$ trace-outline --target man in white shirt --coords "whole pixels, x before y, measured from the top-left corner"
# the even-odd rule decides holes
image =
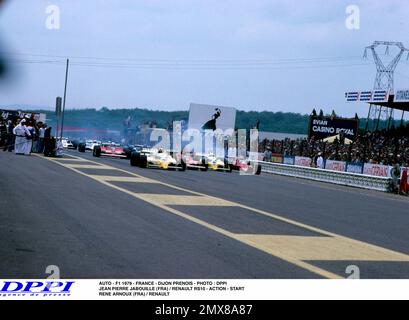
[[[22,119],[18,125],[13,129],[13,133],[16,137],[15,138],[15,154],[24,154],[26,149],[26,141],[27,143],[26,135],[26,131],[25,124],[26,120]]]
[[[317,164],[317,168],[324,169],[324,157],[323,159],[322,154],[320,151],[318,154],[317,161],[316,166]]]
[[[30,121],[26,121],[26,123],[24,126],[26,134],[26,138],[24,154],[26,155],[30,155],[31,153],[32,148],[33,144],[33,129],[31,121],[29,120]]]

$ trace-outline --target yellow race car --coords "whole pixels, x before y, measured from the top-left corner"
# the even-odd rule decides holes
[[[232,168],[231,164],[229,164],[227,160],[223,160],[215,155],[211,153],[206,156],[206,162],[208,166],[208,168],[213,170],[218,171],[232,172]]]
[[[185,171],[187,166],[183,163],[178,163],[176,159],[170,154],[161,149],[143,149],[141,150],[132,152],[131,156],[130,161],[131,166],[137,166],[141,168],[149,168],[168,169],[173,170],[177,169],[180,171]]]

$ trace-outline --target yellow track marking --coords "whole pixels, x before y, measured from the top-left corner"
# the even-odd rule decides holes
[[[113,176],[93,175],[88,175],[92,178],[96,180],[108,181],[113,182],[126,182],[145,183],[156,183],[156,182],[152,180],[147,178],[137,177],[129,177]]]
[[[63,164],[63,166],[65,166],[69,168],[86,169],[105,169],[109,170],[113,168],[112,167],[103,165],[96,165],[78,164]]]
[[[242,235],[238,237],[253,243],[258,246],[262,247],[273,255],[280,256],[283,254],[303,261],[314,260],[334,261],[338,260],[367,261],[409,261],[409,256],[401,253],[391,251],[378,247],[369,247],[362,243],[356,242],[355,240],[337,237],[315,237],[293,236],[257,235]]]
[[[141,182],[145,179],[158,184],[189,193],[196,196],[152,194],[146,194],[134,192],[111,183],[120,177],[99,176],[87,174],[79,170],[85,167],[63,163],[62,158],[45,158],[51,161],[117,190],[169,212],[216,232],[274,256],[314,273],[327,278],[343,278],[338,275],[304,261],[305,260],[330,260],[347,261],[351,260],[374,261],[409,261],[408,255],[356,240],[333,233],[261,210],[244,205],[183,188],[142,176],[132,172],[78,157],[72,156],[81,161],[94,163],[93,169],[110,169],[126,173],[132,177],[122,177],[120,178],[132,179],[136,178],[135,183]],[[317,233],[322,236],[313,237],[237,234],[211,224],[169,206],[172,205],[232,206],[241,208]]]
[[[79,158],[70,158],[66,157],[68,158],[58,158],[58,161],[62,161],[63,162],[67,161],[80,162],[91,162],[85,159]]]
[[[139,198],[144,200],[144,201],[157,203],[165,205],[175,205],[198,206],[236,206],[230,202],[220,199],[216,199],[203,196],[192,196],[178,195],[156,194],[151,194],[135,193]]]

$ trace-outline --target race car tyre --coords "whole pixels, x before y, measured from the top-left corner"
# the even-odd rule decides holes
[[[78,146],[78,151],[82,153],[84,153],[86,149],[86,147],[85,143],[80,143]]]
[[[225,159],[224,162],[224,167],[225,171],[231,173],[233,169],[232,165],[230,164],[229,163],[227,159]]]
[[[205,159],[202,159],[202,167],[199,169],[202,171],[208,171],[208,163],[206,163]]]
[[[180,167],[177,169],[180,171],[186,171],[186,163],[182,160]]]
[[[139,166],[142,168],[147,168],[148,164],[147,156],[145,155],[140,155],[140,159]]]
[[[131,153],[130,162],[131,166],[139,166],[140,162],[140,154],[135,152],[133,152]]]
[[[100,157],[101,155],[101,147],[99,146],[95,146],[93,150],[93,156],[96,157]]]
[[[259,175],[261,174],[261,170],[262,168],[260,164],[255,165],[257,166],[256,169],[257,167],[256,172],[256,173],[254,174]]]

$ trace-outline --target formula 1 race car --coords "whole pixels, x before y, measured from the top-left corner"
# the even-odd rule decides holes
[[[252,164],[250,161],[244,159],[236,158],[232,160],[230,165],[233,170],[236,170],[247,173],[253,173],[257,175],[261,175],[261,165],[257,163],[258,162]]]
[[[85,143],[85,149],[88,150],[93,151],[95,146],[100,145],[101,145],[101,141],[93,140],[86,140]]]
[[[218,171],[232,172],[232,166],[228,163],[227,159],[225,159],[223,160],[217,157],[213,154],[210,154],[206,156],[206,161],[208,165],[209,168],[213,170]]]
[[[112,143],[101,143],[103,144],[94,146],[93,151],[93,156],[96,157],[106,156],[123,158],[127,158],[126,154],[123,147],[118,144]]]
[[[141,168],[155,168],[173,170],[177,169],[180,171],[186,171],[186,166],[183,161],[179,163],[173,156],[161,149],[148,149],[144,148],[143,150],[137,151],[132,152],[131,156],[130,161],[131,166],[137,166]]]
[[[100,141],[92,140],[86,140],[78,143],[78,151],[82,153],[86,152],[86,150],[88,150],[93,151],[95,146],[100,145],[101,143]]]
[[[123,146],[125,154],[126,154],[127,159],[130,159],[131,157],[132,152],[139,151],[140,151],[145,147],[142,145],[127,145]]]
[[[63,148],[68,149],[76,149],[76,148],[71,140],[64,138],[62,140],[62,144]]]
[[[188,169],[197,169],[203,171],[208,171],[208,169],[218,171],[222,171],[231,172],[232,170],[228,162],[221,159],[217,157],[213,154],[187,153],[182,156],[181,162],[185,164]]]
[[[185,164],[188,169],[198,169],[202,171],[207,171],[209,167],[205,156],[197,154],[191,153],[190,153],[183,155],[181,158],[181,162]]]
[[[182,155],[181,162],[189,169],[197,169],[202,171],[206,171],[210,169],[217,171],[231,172],[233,170],[228,162],[217,157],[213,153],[208,154],[192,153],[193,152]]]

